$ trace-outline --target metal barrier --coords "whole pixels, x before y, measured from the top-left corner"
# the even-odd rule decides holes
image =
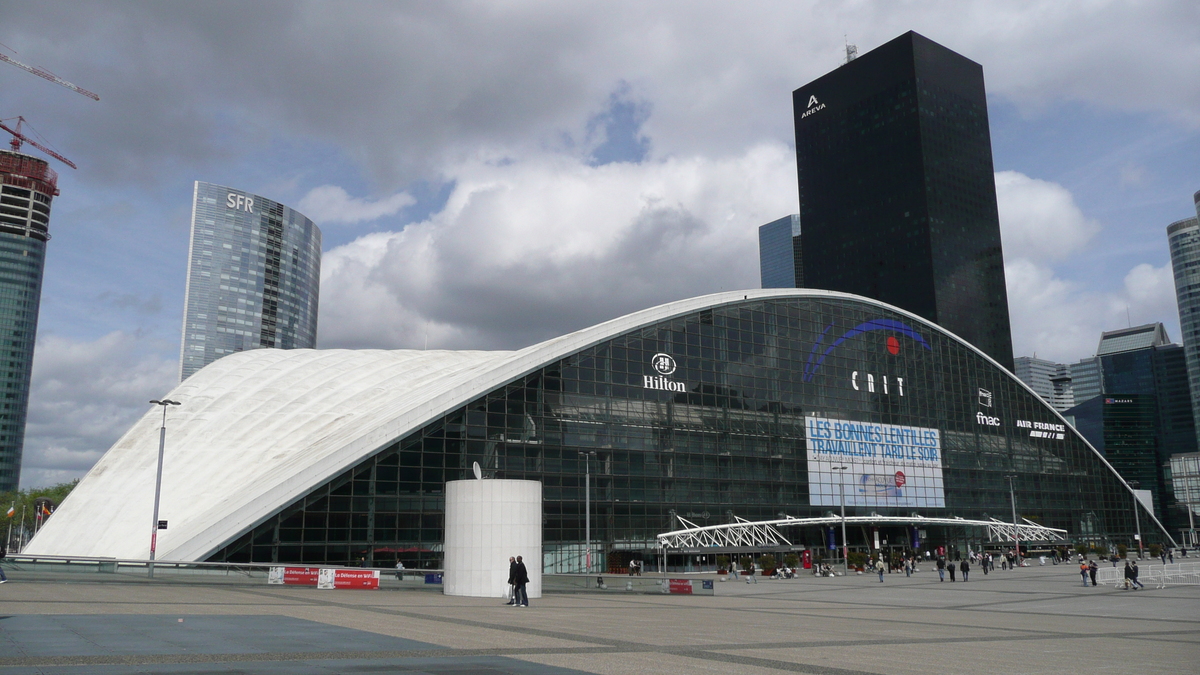
[[[1162,566],[1139,566],[1138,580],[1145,585],[1155,584],[1159,588],[1164,588],[1169,585],[1200,585],[1200,563],[1179,563]],[[1124,565],[1115,568],[1107,567],[1101,567],[1097,574],[1097,585],[1104,585],[1123,586],[1125,581],[1124,574]]]
[[[279,563],[239,563],[122,559],[80,556],[51,556],[15,554],[6,557],[3,561],[5,569],[15,572],[27,572],[59,579],[74,578],[98,581],[111,580],[115,577],[121,580],[156,581],[167,583],[266,584],[271,567],[278,567]],[[403,581],[396,579],[396,569],[390,568],[367,568],[380,570],[381,588],[428,588],[424,578],[426,573],[439,573],[443,570],[405,569]],[[364,569],[357,567],[327,565],[308,565],[314,568]],[[156,575],[149,579],[149,569],[152,564]]]
[[[1178,563],[1176,564],[1168,564],[1161,568],[1162,573],[1159,589],[1171,584],[1177,584],[1200,585],[1200,563]]]

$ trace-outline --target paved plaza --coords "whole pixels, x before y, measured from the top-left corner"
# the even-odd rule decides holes
[[[1089,673],[1200,672],[1200,585],[1129,591],[1081,586],[1075,566],[1059,565],[983,574],[972,570],[969,583],[938,582],[936,572],[925,570],[909,579],[902,574],[827,579],[763,580],[756,584],[717,582],[715,597],[626,594],[616,582],[605,593],[549,594],[525,610],[502,606],[502,600],[449,597],[423,590],[331,591],[281,586],[160,582],[12,573],[13,582],[0,586],[0,674],[205,673],[306,674],[351,673],[503,673],[537,675],[555,673],[757,673],[792,672],[837,675],[856,673]]]

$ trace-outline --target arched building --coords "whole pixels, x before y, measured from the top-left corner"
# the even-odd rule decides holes
[[[255,350],[227,356],[199,371],[167,395],[183,404],[169,411],[161,515],[170,524],[158,541],[159,559],[326,563],[357,561],[437,563],[441,554],[445,481],[470,477],[474,461],[490,476],[541,481],[544,487],[544,547],[548,571],[577,565],[584,535],[584,458],[592,452],[592,537],[610,551],[650,551],[658,533],[675,528],[673,512],[705,525],[728,521],[730,512],[748,520],[821,516],[846,503],[848,515],[1010,518],[1010,475],[1020,516],[1098,542],[1131,542],[1136,526],[1130,488],[1064,419],[1017,379],[971,345],[908,312],[858,296],[808,289],[774,289],[722,293],[664,304],[514,352]],[[160,410],[155,406],[98,461],[29,546],[27,552],[144,558],[148,552]],[[956,533],[929,527],[921,546],[947,543]],[[795,540],[822,547],[826,531],[815,527]],[[1160,527],[1145,516],[1142,532],[1153,537]]]

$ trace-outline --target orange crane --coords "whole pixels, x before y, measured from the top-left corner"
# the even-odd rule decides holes
[[[98,95],[62,79],[50,72],[42,68],[25,64],[0,53],[0,61],[6,62],[23,69],[33,74],[60,85],[96,101],[100,100]]]
[[[60,154],[46,147],[20,132],[21,126],[25,121],[23,117],[18,116],[15,130],[4,124],[4,121],[0,120],[0,128],[14,136],[10,142],[13,152],[20,152],[21,143],[26,142],[69,166],[74,169],[78,167],[71,161]]]

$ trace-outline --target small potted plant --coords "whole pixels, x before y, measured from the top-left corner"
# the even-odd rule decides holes
[[[724,575],[728,574],[730,563],[730,557],[723,555],[719,555],[716,557],[717,573],[719,575]]]
[[[777,564],[775,557],[771,554],[764,554],[759,561],[762,570],[761,574],[764,576],[770,576],[774,574]]]
[[[753,559],[749,556],[743,556],[739,558],[739,566],[742,570],[741,574],[747,576],[753,575]]]
[[[799,556],[794,553],[787,553],[784,558],[784,565],[789,568],[793,570],[797,569],[799,566]]]

